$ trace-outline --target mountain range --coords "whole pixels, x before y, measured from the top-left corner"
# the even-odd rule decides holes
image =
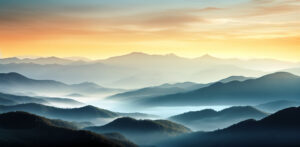
[[[263,119],[258,121],[252,119],[241,122],[224,129],[211,132],[198,132],[185,135],[177,137],[171,139],[160,143],[156,146],[169,147],[186,147],[184,146],[195,147],[201,146],[210,147],[226,146],[235,147],[246,147],[269,146],[275,147],[294,146],[299,146],[300,144],[299,140],[300,138],[299,134],[300,130],[300,120],[298,116],[300,115],[300,107],[293,107],[282,110]]]
[[[219,82],[203,88],[194,91],[183,93],[174,94],[155,97],[140,100],[136,104],[147,106],[188,106],[221,105],[256,105],[262,103],[279,100],[295,100],[299,99],[300,95],[300,77],[289,73],[283,72],[276,72],[278,73],[269,74],[256,79],[252,79],[240,82],[241,81],[234,81],[227,83],[223,83]]]
[[[83,106],[84,104],[75,100],[71,99],[63,98],[58,98],[40,97],[34,97],[24,96],[14,95],[2,93],[0,93],[0,105],[12,105],[30,103],[36,103],[48,105],[60,105],[76,107],[77,106]]]
[[[277,112],[277,111],[291,107],[296,107],[300,106],[300,102],[298,101],[293,101],[283,100],[279,100],[277,101],[273,101],[257,105],[258,106],[253,106],[261,110],[272,113]]]
[[[1,137],[0,142],[1,146],[11,146],[34,147],[49,147],[54,146],[58,147],[73,146],[81,146],[98,147],[100,146],[109,147],[113,146],[118,147],[135,147],[136,145],[128,141],[114,139],[90,132],[80,130],[80,131],[67,128],[62,123],[42,117],[27,113],[23,112],[9,112],[11,113],[0,114],[0,135]]]
[[[33,103],[28,103],[26,104],[11,105],[9,106],[0,105],[0,113],[12,112],[17,111],[22,111],[54,119],[60,119],[70,121],[82,122],[83,121],[89,121],[95,123],[102,122],[101,120],[109,119],[113,119],[118,117],[127,116],[138,118],[144,118],[155,117],[155,116],[147,114],[141,113],[120,113],[98,108],[91,105],[77,108],[60,108]]]
[[[31,59],[19,59],[13,58],[0,60],[0,72],[5,73],[12,72],[16,72],[26,76],[29,76],[35,79],[54,79],[68,84],[81,83],[87,81],[92,81],[101,85],[108,87],[131,89],[160,85],[166,83],[175,83],[189,81],[200,83],[209,83],[215,81],[234,75],[238,75],[250,77],[256,77],[271,72],[288,69],[296,68],[300,67],[299,63],[288,62],[269,59],[253,59],[249,60],[233,59],[226,59],[218,58],[208,55],[192,59],[180,57],[173,54],[165,55],[152,55],[141,53],[132,53],[126,55],[114,57],[108,59],[91,61],[76,61],[67,59],[63,59],[55,57]]]
[[[116,94],[108,97],[108,99],[113,100],[121,100],[124,102],[128,102],[142,99],[143,98],[160,96],[165,95],[187,92],[203,88],[211,85],[215,83],[215,82],[204,84],[195,83],[191,82],[182,82],[184,83],[166,84],[160,85],[158,86],[148,87],[140,89],[128,91],[121,93]],[[244,81],[252,78],[241,76],[230,76],[230,77],[223,79],[217,82],[227,83],[233,81]]]
[[[250,106],[234,106],[236,107],[232,107],[224,109],[220,111],[216,111],[211,109],[204,109],[206,110],[188,112],[170,117],[169,119],[176,122],[183,124],[194,130],[203,131],[213,131],[213,130],[225,128],[229,126],[244,120],[251,119],[256,119],[258,120],[267,116],[268,114]]]
[[[122,118],[120,118],[113,121],[103,126],[97,127],[90,127],[86,128],[86,130],[95,131],[93,132],[101,133],[118,132],[125,135],[128,138],[138,144],[143,145],[150,145],[163,139],[173,136],[175,136],[191,132],[191,130],[179,124],[174,123],[170,121],[164,120],[137,120],[132,118],[126,117]]]
[[[74,84],[70,85],[60,82],[52,80],[34,80],[17,73],[0,73],[0,87],[2,92],[16,93],[33,94],[45,95],[54,93],[58,95],[59,94],[64,96],[65,95],[75,93],[90,94],[88,95],[111,93],[121,92],[123,91],[119,89],[115,89],[105,88],[100,86],[94,83],[88,82],[86,82],[78,84]]]

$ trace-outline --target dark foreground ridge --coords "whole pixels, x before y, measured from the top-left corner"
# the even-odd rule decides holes
[[[145,145],[146,144],[151,144],[158,141],[159,140],[173,136],[181,135],[186,133],[190,133],[192,131],[184,126],[170,121],[164,120],[137,120],[132,118],[126,117],[122,118],[117,119],[110,123],[106,125],[98,127],[89,127],[85,129],[93,131],[99,133],[101,133],[118,132],[125,135],[126,137],[135,142],[139,144]]]
[[[53,123],[53,121],[43,117],[24,112],[9,112],[11,113],[0,114],[0,135],[1,137],[0,142],[1,146],[11,146],[34,147],[58,147],[75,146],[98,147],[134,147],[135,145],[127,141],[122,141],[114,139],[110,139],[101,135],[96,134],[88,131],[76,130],[68,129],[60,126],[60,125]]]
[[[286,109],[282,110],[259,121],[256,121],[252,119],[241,122],[225,129],[212,132],[205,133],[201,132],[194,133],[179,137],[171,139],[160,144],[159,146],[186,147],[184,146],[194,147],[198,146],[213,147],[223,146],[238,147],[248,147],[267,146],[278,147],[295,146],[300,146],[300,116],[300,108],[293,107]]]

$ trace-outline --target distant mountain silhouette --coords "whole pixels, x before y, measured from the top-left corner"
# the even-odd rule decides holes
[[[76,93],[72,93],[65,96],[69,97],[84,97],[84,95]]]
[[[168,84],[170,83],[163,84],[155,87],[164,88],[174,88],[175,87],[184,89],[188,89],[197,85],[201,85],[200,84],[192,82],[182,82],[182,83]]]
[[[70,93],[87,93],[85,94],[104,93],[117,92],[121,91],[121,90],[105,88],[98,85],[94,83],[86,82],[78,84],[69,85],[61,82],[50,80],[36,80],[28,78],[20,74],[16,73],[12,72],[14,73],[0,73],[0,87],[2,90],[2,92],[7,92],[7,91],[11,93],[16,92],[24,92],[28,93],[30,92],[46,94],[51,93],[66,95]]]
[[[95,134],[87,131],[79,131],[65,128],[64,126],[57,122],[52,120],[27,113],[23,112],[10,112],[12,113],[0,114],[0,135],[1,137],[0,142],[1,146],[11,146],[34,147],[47,147],[54,146],[58,147],[73,146],[85,146],[94,147],[103,146],[108,147],[112,146],[121,147],[126,146],[130,147],[137,146],[132,143],[128,141],[123,141],[112,139],[107,138],[102,135]]]
[[[220,111],[216,111],[211,109],[207,109],[199,111],[189,112],[173,116],[169,118],[170,120],[181,123],[193,129],[200,131],[210,131],[227,127],[238,122],[249,119],[260,119],[267,116],[268,114],[250,106],[241,106],[237,107],[231,107]]]
[[[265,111],[270,112],[272,113],[286,108],[300,106],[300,102],[296,101],[278,100],[280,101],[274,101],[265,103],[255,106],[257,108]]]
[[[100,127],[89,127],[85,129],[93,131],[99,133],[101,133],[118,132],[125,135],[128,138],[141,145],[148,145],[153,143],[167,138],[171,136],[176,136],[182,134],[192,132],[187,128],[179,124],[174,123],[170,121],[164,120],[137,120],[132,118],[126,117],[122,118],[119,118],[108,124]]]
[[[300,134],[300,120],[298,116],[300,115],[300,108],[294,108],[296,107],[282,110],[263,119],[259,121],[252,120],[252,119],[241,122],[225,129],[207,133],[199,132],[171,139],[157,146],[162,146],[166,147],[170,146],[175,147],[183,147],[187,146],[192,147],[200,146],[211,147],[223,146],[238,147],[247,147],[268,146],[277,147],[296,146],[300,145],[299,139],[300,139],[299,132]]]
[[[178,93],[183,92],[186,90],[181,88],[175,87],[166,88],[154,87],[147,87],[149,88],[144,88],[127,92],[122,93],[118,94],[108,97],[109,99],[122,100],[131,100],[143,98],[148,97],[159,96],[164,95]]]
[[[207,87],[202,88],[191,92],[175,94],[150,98],[140,101],[138,104],[153,106],[164,106],[203,105],[244,105],[257,104],[277,100],[295,100],[299,99],[300,95],[300,77],[289,73],[282,72],[278,72],[261,77],[256,79],[252,79],[241,82],[239,81],[235,81],[227,83],[221,83],[219,82]]]
[[[241,76],[230,76],[230,77],[223,79],[217,82],[226,83],[228,83],[234,81],[241,81],[239,82],[245,81],[253,78]]]
[[[198,83],[207,83],[233,75],[240,75],[252,77],[256,77],[265,74],[265,72],[260,70],[268,70],[269,67],[276,70],[294,67],[294,63],[272,61],[266,64],[262,63],[266,60],[261,60],[253,64],[252,61],[247,61],[234,59],[223,59],[212,57],[203,57],[192,59],[179,57],[173,54],[165,55],[150,55],[142,53],[133,53],[125,55],[114,57],[108,59],[93,61],[82,62],[67,60],[72,62],[67,64],[62,63],[52,64],[38,64],[39,60],[33,63],[31,62],[23,62],[19,63],[15,62],[0,62],[0,72],[4,73],[11,72],[16,72],[30,77],[36,79],[54,79],[66,83],[79,83],[87,81],[91,81],[110,87],[128,89],[134,89],[159,85],[166,83],[174,83],[188,81],[194,81]],[[277,66],[270,66],[272,63],[281,64]],[[63,73],[56,71],[64,71]]]
[[[0,59],[0,63],[3,64],[20,63],[18,64],[23,63],[29,63],[45,65],[46,64],[60,64],[65,65],[70,64],[74,62],[73,60],[63,59],[65,58],[52,57],[48,57],[42,58],[44,57],[34,58],[25,58],[21,59],[21,58],[14,57],[12,58],[8,58]]]

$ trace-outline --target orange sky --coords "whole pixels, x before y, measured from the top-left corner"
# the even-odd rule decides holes
[[[234,3],[214,3],[210,1],[190,1],[176,0],[172,2],[168,0],[161,4],[155,0],[147,3],[133,0],[126,0],[121,4],[104,1],[98,3],[92,0],[72,3],[67,0],[63,2],[46,0],[41,2],[30,0],[26,3],[14,3],[10,1],[0,1],[0,49],[2,57],[23,56],[57,56],[61,57],[82,56],[96,59],[125,54],[131,52],[142,52],[154,54],[163,54],[174,53],[180,56],[189,57],[196,57],[205,54],[211,54],[219,57],[256,58],[273,58],[294,61],[300,61],[300,0],[239,0]]]

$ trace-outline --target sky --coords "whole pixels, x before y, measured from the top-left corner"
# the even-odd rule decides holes
[[[94,59],[105,58],[135,52],[142,52],[152,54],[166,54],[173,53],[180,56],[193,58],[206,54],[210,54],[218,57],[229,58],[233,57],[240,58],[272,58],[293,61],[300,61],[300,0],[83,0],[0,0],[0,53],[2,57],[25,56],[56,56],[60,57],[81,56]]]

